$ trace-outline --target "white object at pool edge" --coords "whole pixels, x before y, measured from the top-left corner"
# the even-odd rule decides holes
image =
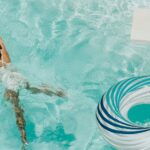
[[[150,9],[140,8],[136,9],[135,10],[133,16],[132,28],[131,35],[131,40],[136,41],[150,42]]]

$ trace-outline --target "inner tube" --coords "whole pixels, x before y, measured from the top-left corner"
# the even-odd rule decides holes
[[[133,107],[140,104],[150,104],[150,76],[142,76],[140,77],[135,77],[124,80],[119,82],[115,85],[110,88],[102,97],[97,107],[96,118],[98,125],[103,136],[111,145],[118,149],[125,150],[150,150],[150,126],[142,125],[140,125],[131,121],[128,117],[128,111]]]

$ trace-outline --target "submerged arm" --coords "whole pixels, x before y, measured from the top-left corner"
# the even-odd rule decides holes
[[[24,118],[24,114],[23,114],[24,112],[19,103],[19,93],[17,93],[14,91],[6,89],[5,94],[4,96],[6,100],[8,100],[12,103],[14,111],[15,111],[16,119],[16,123],[19,129],[21,135],[22,141],[24,144],[27,144],[26,133],[25,129],[25,125],[26,123]]]
[[[54,96],[65,97],[65,93],[61,90],[53,90],[48,87],[44,86],[39,87],[35,87],[28,85],[27,88],[27,90],[29,90],[34,94],[43,93],[49,96]]]

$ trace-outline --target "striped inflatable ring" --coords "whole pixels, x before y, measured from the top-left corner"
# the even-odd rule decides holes
[[[126,150],[150,150],[150,126],[138,125],[130,121],[128,117],[128,112],[130,108],[136,105],[141,104],[150,104],[150,77],[148,76],[143,76],[141,77],[135,77],[124,80],[119,82],[115,85],[110,88],[103,96],[97,107],[96,117],[98,124],[99,127],[104,138],[117,149]]]

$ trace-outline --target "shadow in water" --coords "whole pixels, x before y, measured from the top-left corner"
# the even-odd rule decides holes
[[[46,128],[43,132],[42,137],[41,135],[41,140],[47,142],[57,142],[61,144],[62,145],[67,148],[68,147],[70,146],[72,142],[76,139],[74,135],[73,134],[65,133],[65,131],[62,124],[60,123],[59,123],[56,128],[55,130],[51,130],[51,128]]]

